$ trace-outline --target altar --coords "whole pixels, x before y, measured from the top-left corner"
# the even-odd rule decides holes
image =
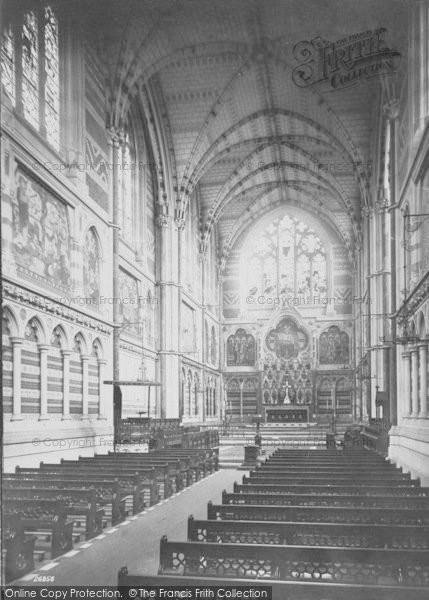
[[[264,405],[265,421],[267,423],[309,423],[309,415],[310,407],[305,405],[294,405],[289,404],[285,405]]]

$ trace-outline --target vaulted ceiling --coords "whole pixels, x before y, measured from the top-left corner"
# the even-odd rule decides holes
[[[88,32],[99,31],[109,73],[111,111],[124,115],[130,95],[141,93],[142,86],[149,86],[158,105],[173,173],[177,207],[183,211],[187,202],[199,199],[204,242],[216,227],[221,251],[226,253],[243,227],[263,212],[283,203],[297,204],[330,221],[346,244],[351,246],[359,229],[362,207],[368,200],[371,171],[375,150],[374,131],[380,107],[380,77],[373,77],[346,88],[297,87],[291,73],[298,63],[292,51],[298,42],[319,37],[331,42],[368,30],[387,28],[387,44],[402,54],[402,61],[406,61],[407,0],[401,0],[165,0],[103,2],[110,9],[100,16],[100,2],[89,2],[86,13]]]

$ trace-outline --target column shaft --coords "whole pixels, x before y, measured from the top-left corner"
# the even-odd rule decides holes
[[[62,420],[67,420],[71,419],[70,412],[70,361],[71,351],[67,350],[62,350],[63,362],[63,413]]]
[[[427,397],[428,393],[427,382],[427,345],[422,343],[419,347],[420,379],[420,409],[419,418],[427,418],[427,408],[428,410],[427,402],[428,398]]]
[[[419,398],[419,392],[418,388],[419,380],[418,349],[414,346],[411,350],[411,368],[412,388],[412,392],[411,396],[412,404],[411,409],[412,407],[411,416],[413,417],[417,417],[419,412],[418,408]]]
[[[412,411],[411,406],[411,365],[410,361],[411,357],[411,352],[404,352],[402,355],[404,363],[404,395],[403,402],[405,410],[404,411],[404,416],[410,416]]]
[[[22,367],[21,358],[21,347],[24,341],[20,338],[13,338],[11,340],[12,345],[13,385],[13,411],[11,420],[22,420],[21,409],[21,371]]]
[[[48,381],[47,365],[47,361],[49,346],[47,345],[39,345],[40,367],[40,413],[39,420],[49,420],[48,411],[48,389],[47,385]]]
[[[89,394],[88,396],[89,389],[88,391],[89,382],[88,367],[90,357],[85,355],[81,355],[82,369],[82,418],[85,420],[89,418],[88,407]]]
[[[103,359],[98,359],[98,365],[99,387],[99,409],[98,420],[105,420],[106,418],[104,408],[104,385],[103,380],[104,382],[104,376],[105,366],[107,361]]]

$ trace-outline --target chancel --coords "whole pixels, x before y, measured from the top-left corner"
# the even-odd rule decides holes
[[[268,584],[275,599],[426,600],[429,596],[429,357],[429,2],[425,0],[138,0],[6,0],[2,3],[1,78],[2,344],[3,476],[2,583],[30,586],[216,586],[230,589]]]

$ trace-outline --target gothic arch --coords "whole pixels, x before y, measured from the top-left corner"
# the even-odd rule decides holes
[[[69,340],[65,330],[62,325],[56,325],[52,330],[50,340],[51,345],[57,347],[61,349],[69,349]]]
[[[34,341],[45,344],[47,339],[46,335],[46,331],[43,325],[41,320],[36,316],[32,316],[27,322],[24,333],[24,337],[29,340]]]
[[[73,344],[73,349],[74,351],[84,355],[88,353],[88,345],[85,338],[84,334],[82,332],[78,332],[74,337]]]
[[[19,337],[20,333],[19,323],[15,315],[14,309],[8,305],[3,306],[3,320],[7,320],[11,338],[12,337]]]

